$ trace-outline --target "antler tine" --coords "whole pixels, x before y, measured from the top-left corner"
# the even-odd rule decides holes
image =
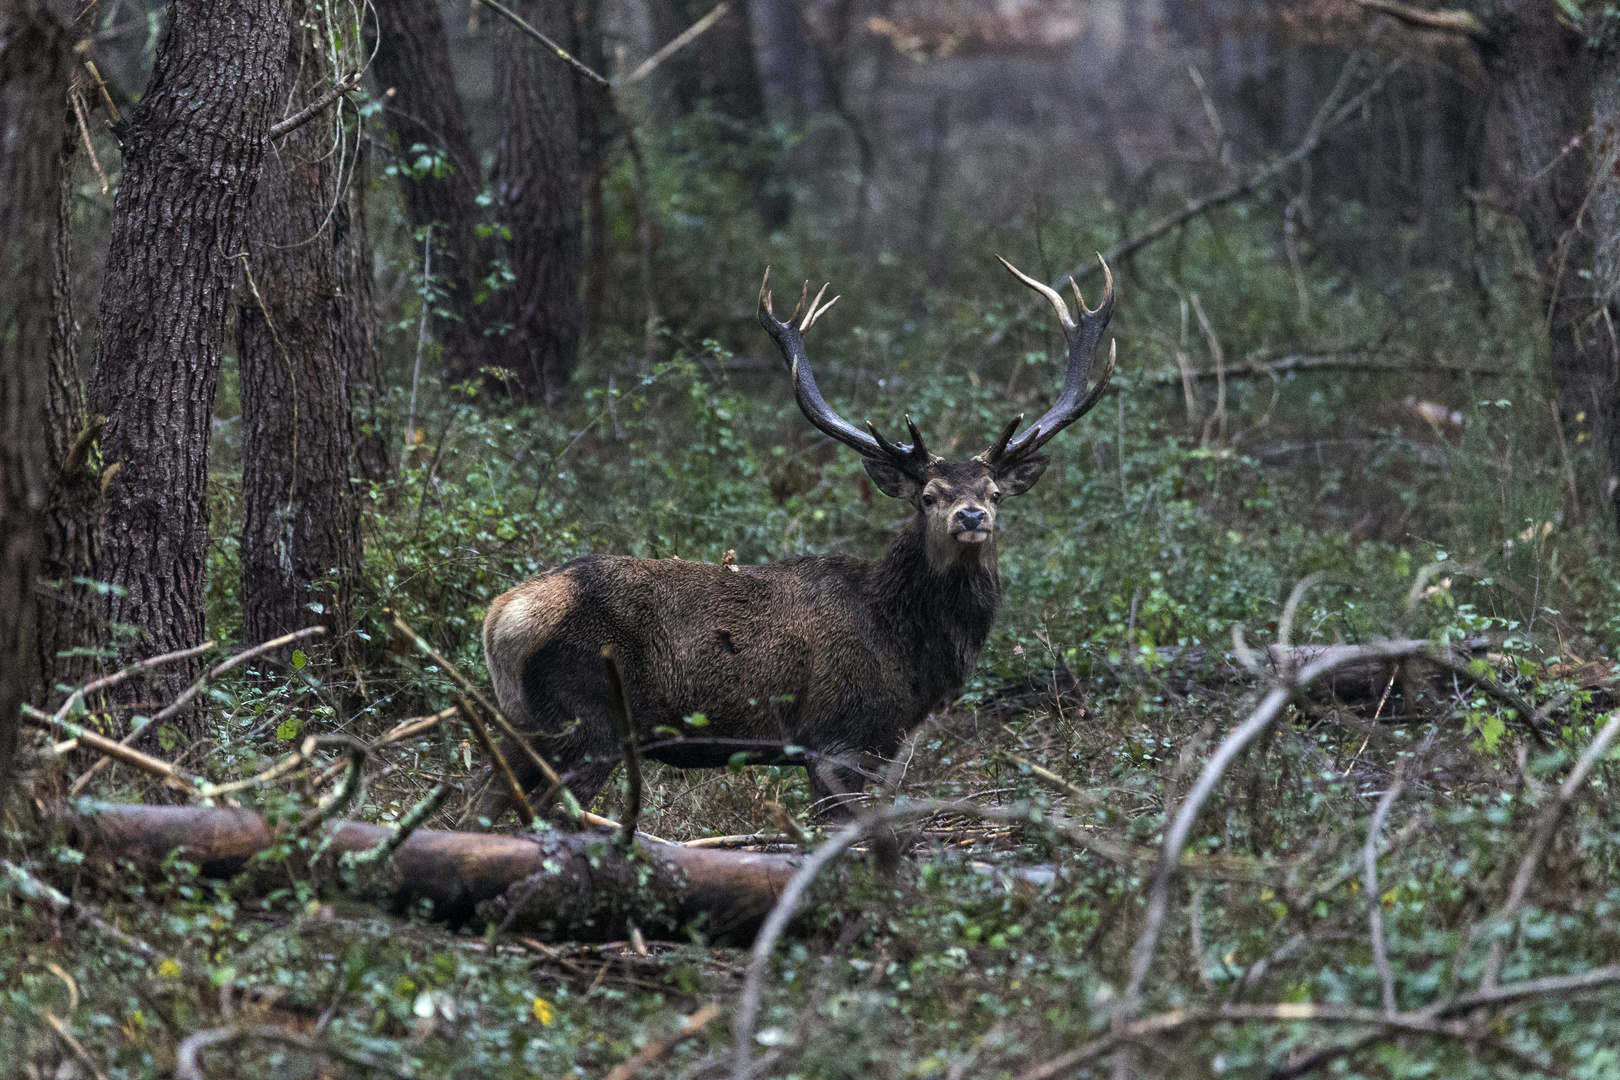
[[[800,329],[804,333],[841,298],[841,294],[834,297],[818,308],[813,301],[809,312],[806,315]],[[827,286],[825,284],[822,289],[817,295],[817,301],[826,290]]]
[[[1014,439],[1009,439],[1011,427],[983,458],[997,469],[1005,469],[1030,456],[1059,432],[1095,406],[1106,389],[1116,364],[1115,346],[1111,345],[1107,366],[1094,386],[1087,388],[1096,349],[1111,317],[1114,300],[1113,278],[1105,260],[1098,255],[1104,274],[1104,293],[1097,309],[1086,308],[1077,285],[1071,281],[1079,307],[1080,318],[1077,323],[1068,315],[1067,308],[1055,291],[1023,275],[1004,260],[1004,265],[1028,285],[1047,295],[1060,310],[1069,352],[1064,384],[1057,399],[1033,426]]]
[[[979,455],[978,459],[987,463],[994,464],[1001,458],[1009,442],[1024,418],[1025,413],[1019,413],[1006,425],[1004,429],[988,450]]]
[[[912,441],[911,453],[923,461],[932,461],[932,456],[926,447],[922,435],[910,416],[906,414],[905,419]]]
[[[767,265],[759,292],[759,303],[764,312],[774,317],[774,313],[772,309],[772,295],[769,289],[769,281],[770,267]]]
[[[1055,290],[1019,270],[1004,258],[997,254],[998,261],[1026,286],[1038,292],[1050,302],[1056,311],[1066,336],[1075,329],[1076,324],[1060,294]],[[1082,314],[1086,311],[1082,303],[1081,310]]]

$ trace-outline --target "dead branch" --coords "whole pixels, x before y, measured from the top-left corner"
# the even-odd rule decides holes
[[[101,1071],[94,1059],[68,1028],[66,1024],[48,1010],[43,1010],[42,1015],[57,1037],[79,1063],[89,1070],[96,1080],[107,1080],[105,1073]]]
[[[87,748],[104,755],[102,760],[115,759],[161,780],[167,785],[189,794],[195,794],[198,783],[197,778],[169,763],[132,749],[127,746],[73,722],[47,715],[24,703],[20,717],[24,723],[48,731],[59,731],[76,740],[81,748]]]
[[[728,4],[724,2],[718,4],[708,13],[672,39],[639,65],[627,76],[614,80],[614,87],[632,85],[642,80],[673,55],[692,42],[717,23],[727,10]]]
[[[362,72],[356,71],[345,76],[336,82],[333,87],[300,110],[275,124],[270,129],[269,134],[271,138],[279,138],[296,130],[314,118],[340,98],[358,88]]]
[[[1366,9],[1390,16],[1402,22],[1420,29],[1465,35],[1476,39],[1484,37],[1486,31],[1477,16],[1467,10],[1428,10],[1394,0],[1353,0],[1357,4]]]
[[[147,958],[156,958],[158,954],[152,946],[105,921],[92,907],[75,901],[30,873],[25,869],[0,856],[0,885],[28,901],[46,907],[57,917],[71,920]]]
[[[531,827],[535,820],[535,815],[526,795],[505,757],[490,738],[487,730],[468,698],[463,696],[457,699],[461,714],[467,723],[487,760],[491,762],[495,772],[506,789],[508,798],[525,828]]]
[[[610,685],[615,720],[621,745],[622,759],[626,773],[627,785],[627,805],[620,833],[620,845],[626,848],[633,844],[642,805],[643,793],[641,759],[622,675],[614,648],[611,644],[603,646],[601,653]]]
[[[1393,977],[1390,967],[1382,917],[1382,903],[1377,871],[1377,841],[1385,820],[1403,786],[1398,765],[1395,778],[1381,797],[1370,822],[1363,850],[1364,884],[1368,905],[1369,931],[1376,968],[1380,977],[1383,1012],[1393,1015],[1397,1010]]]
[[[211,640],[199,645],[138,661],[108,675],[92,681],[72,692],[50,719],[54,722],[65,719],[88,694],[114,686],[137,674],[165,664],[192,658],[214,647],[216,643]]]
[[[1131,953],[1131,974],[1119,1015],[1128,1023],[1139,1008],[1142,984],[1151,965],[1167,909],[1170,884],[1201,807],[1213,792],[1227,768],[1255,737],[1269,727],[1295,692],[1352,660],[1372,658],[1388,661],[1419,654],[1432,646],[1425,642],[1391,642],[1354,646],[1328,647],[1321,656],[1296,669],[1286,667],[1251,714],[1222,741],[1181,804],[1164,838],[1163,854],[1154,875],[1145,922]],[[1236,652],[1242,657],[1249,652],[1235,633]]]
[[[1200,216],[1268,187],[1290,169],[1315,153],[1329,133],[1360,113],[1362,106],[1381,91],[1391,77],[1404,66],[1404,59],[1397,59],[1384,67],[1369,84],[1347,101],[1340,100],[1360,62],[1359,55],[1353,55],[1347,62],[1338,84],[1329,94],[1310,123],[1300,143],[1286,154],[1258,168],[1246,178],[1224,189],[1189,201],[1184,208],[1157,221],[1135,235],[1113,246],[1101,257],[1110,265],[1114,265]],[[1059,278],[1051,287],[1060,288],[1070,277],[1081,284],[1099,270],[1097,266],[1085,263]],[[995,343],[987,338],[987,347]]]
[[[721,1010],[717,1004],[710,1002],[686,1018],[678,1029],[667,1036],[653,1040],[629,1058],[615,1067],[605,1076],[603,1080],[631,1080],[645,1067],[658,1061],[679,1043],[703,1030],[708,1024],[719,1017]]]
[[[1562,821],[1572,801],[1592,770],[1620,733],[1620,710],[1611,713],[1607,722],[1580,757],[1554,798],[1539,814],[1524,856],[1519,866],[1500,916],[1504,920],[1515,919],[1523,911],[1531,883],[1546,848]],[[1502,936],[1493,937],[1480,986],[1481,991],[1488,991],[1494,987],[1502,966],[1504,949]]]
[[[1383,373],[1433,373],[1467,376],[1507,377],[1515,373],[1509,368],[1449,363],[1418,358],[1379,355],[1370,350],[1357,349],[1339,352],[1290,354],[1270,360],[1250,357],[1226,367],[1220,374],[1227,380],[1270,378],[1292,372],[1349,371]],[[1140,378],[1157,385],[1172,385],[1184,380],[1205,380],[1217,378],[1217,368],[1188,368],[1184,370],[1178,369],[1144,373]]]
[[[520,30],[588,79],[601,87],[606,88],[610,86],[609,80],[600,75],[518,15],[513,11],[496,0],[477,0],[480,3],[504,17]]]
[[[379,1072],[406,1080],[411,1080],[412,1074],[371,1056],[341,1049],[324,1040],[269,1024],[239,1027],[229,1026],[195,1032],[181,1042],[176,1055],[175,1074],[177,1080],[206,1080],[198,1057],[203,1049],[229,1044],[252,1038],[291,1046],[305,1052],[335,1059],[372,1073]]]

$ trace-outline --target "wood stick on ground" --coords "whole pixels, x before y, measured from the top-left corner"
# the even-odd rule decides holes
[[[48,1010],[42,1010],[42,1016],[71,1055],[90,1071],[97,1080],[108,1080],[85,1048],[72,1034],[65,1023]]]
[[[496,775],[506,789],[509,800],[525,828],[532,827],[536,816],[522,787],[504,756],[491,739],[485,726],[467,697],[458,698],[459,708],[487,760],[492,764]]]
[[[70,721],[55,719],[25,704],[21,716],[23,722],[47,731],[60,731],[78,740],[79,746],[104,755],[104,759],[114,759],[163,780],[165,784],[190,794],[197,792],[197,778],[169,763],[145,754]]]
[[[325,627],[310,627],[257,645],[234,655],[201,676],[177,698],[143,725],[134,729],[120,741],[120,746],[131,747],[149,731],[155,731],[159,723],[170,718],[205,689],[209,682],[242,663],[274,649],[325,632]],[[108,756],[93,764],[77,778],[69,790],[69,798],[78,797],[92,778],[106,764]],[[193,655],[214,645],[210,642],[189,652]],[[170,654],[170,658],[176,658],[181,654]]]
[[[1580,757],[1550,804],[1544,807],[1538,817],[1525,853],[1511,886],[1508,898],[1500,914],[1502,919],[1514,919],[1522,912],[1528,896],[1529,888],[1547,846],[1556,832],[1569,806],[1592,770],[1620,734],[1620,710],[1616,710]],[[1481,990],[1488,990],[1495,986],[1503,961],[1504,954],[1503,937],[1493,937],[1480,986]]]
[[[0,886],[30,902],[45,906],[57,917],[73,921],[116,942],[121,946],[150,959],[155,959],[158,954],[150,944],[119,929],[106,921],[90,906],[72,899],[5,858],[0,858]]]
[[[1153,879],[1144,924],[1131,951],[1131,976],[1121,1004],[1119,1018],[1127,1028],[1140,1007],[1142,985],[1151,964],[1167,910],[1170,884],[1199,812],[1220,781],[1227,768],[1248,745],[1275,720],[1294,693],[1347,662],[1371,658],[1390,660],[1421,654],[1431,646],[1426,642],[1391,642],[1355,646],[1327,653],[1280,678],[1246,719],[1222,741],[1183,800],[1164,836],[1163,851]]]
[[[1401,767],[1397,766],[1395,778],[1381,797],[1369,824],[1363,849],[1364,883],[1368,907],[1369,931],[1376,968],[1380,976],[1382,1005],[1385,1013],[1394,1014],[1397,1010],[1393,977],[1390,967],[1382,916],[1382,904],[1377,871],[1378,837],[1389,812],[1402,789]]]
[[[626,690],[614,647],[610,644],[603,646],[601,653],[610,685],[615,721],[619,736],[627,784],[627,804],[619,839],[621,846],[627,848],[633,845],[642,805],[642,781],[641,760]]]
[[[643,1068],[660,1060],[679,1043],[702,1031],[707,1025],[720,1016],[721,1010],[717,1004],[711,1002],[687,1017],[676,1031],[665,1037],[653,1040],[636,1053],[615,1067],[605,1076],[603,1080],[632,1080]]]
[[[406,1080],[411,1080],[412,1075],[378,1058],[341,1049],[327,1041],[268,1024],[238,1027],[234,1025],[195,1032],[182,1041],[176,1053],[175,1074],[177,1080],[206,1080],[199,1058],[202,1050],[251,1038],[290,1046],[308,1053],[332,1058],[371,1073],[379,1072]]]

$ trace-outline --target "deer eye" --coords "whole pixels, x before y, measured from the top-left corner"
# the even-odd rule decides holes
[[[931,494],[925,494],[922,499],[922,503],[924,507],[932,507],[937,501],[935,496]]]
[[[999,491],[995,491],[990,494],[989,498],[992,503],[999,503],[1002,497],[1002,493]]]

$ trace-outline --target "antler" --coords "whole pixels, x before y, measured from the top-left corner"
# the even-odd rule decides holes
[[[796,401],[808,420],[826,435],[854,449],[866,457],[890,463],[914,479],[921,480],[925,469],[936,459],[927,449],[920,433],[908,415],[906,421],[913,442],[909,445],[889,443],[869,421],[868,432],[861,431],[834,412],[819,392],[807,353],[803,335],[840,297],[821,303],[828,286],[824,286],[806,306],[808,287],[806,283],[794,311],[785,323],[774,316],[767,268],[759,299],[759,320],[778,347],[792,374]]]
[[[1069,349],[1066,377],[1058,399],[1036,423],[1014,439],[1014,434],[1023,417],[1022,413],[1012,420],[989,450],[978,458],[997,471],[1009,469],[1032,456],[1049,440],[1092,408],[1105,391],[1115,367],[1115,350],[1112,341],[1107,364],[1096,384],[1086,391],[1095,352],[1103,331],[1111,318],[1114,296],[1111,272],[1099,254],[1105,278],[1103,298],[1096,310],[1087,308],[1077,284],[1070,278],[1079,313],[1078,321],[1071,315],[1063,298],[1057,291],[1023,273],[1004,259],[998,258],[1009,271],[1027,286],[1043,295],[1056,309]]]

